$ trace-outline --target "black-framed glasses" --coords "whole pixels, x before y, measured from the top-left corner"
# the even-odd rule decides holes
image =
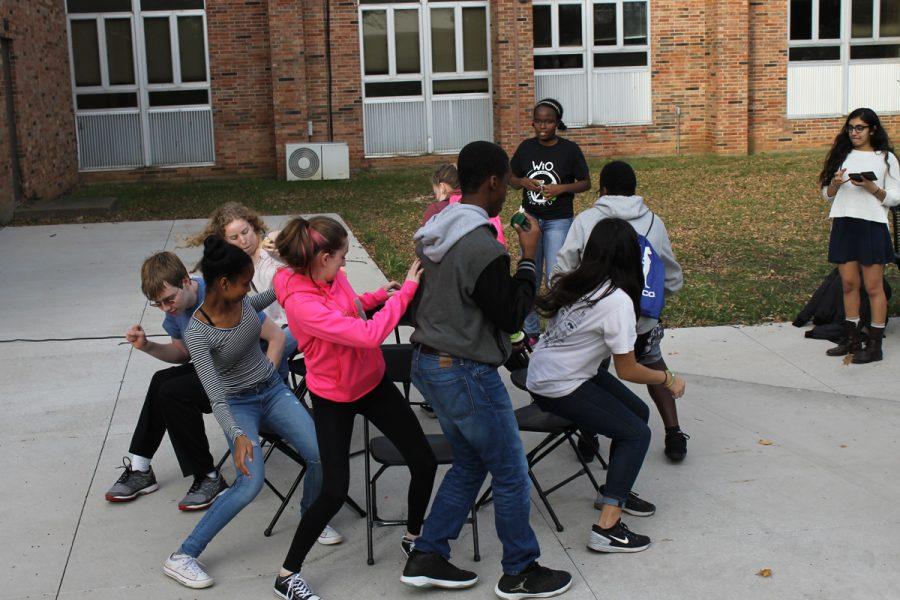
[[[183,288],[182,286],[177,286],[177,290],[168,296],[158,301],[150,301],[149,304],[151,307],[160,308],[174,304],[179,293]]]
[[[871,127],[868,125],[846,125],[844,129],[848,133],[852,132],[861,133]]]

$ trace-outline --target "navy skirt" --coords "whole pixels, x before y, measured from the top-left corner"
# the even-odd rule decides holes
[[[850,262],[858,262],[863,265],[888,264],[894,262],[894,251],[888,226],[884,223],[849,217],[833,218],[829,244],[828,259],[829,263],[840,264]]]

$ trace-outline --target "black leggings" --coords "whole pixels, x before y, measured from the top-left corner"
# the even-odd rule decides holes
[[[355,416],[360,413],[382,432],[397,448],[405,460],[411,475],[408,497],[408,531],[416,535],[420,532],[432,491],[436,470],[436,460],[416,417],[397,387],[387,379],[383,379],[375,389],[354,402],[335,402],[310,393],[323,473],[323,483],[320,495],[301,519],[283,565],[285,569],[294,572],[299,571],[306,556],[324,528],[340,509],[348,493],[350,476],[349,454]]]

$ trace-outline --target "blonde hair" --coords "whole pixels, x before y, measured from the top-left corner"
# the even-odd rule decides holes
[[[453,191],[460,187],[457,169],[455,165],[450,163],[445,163],[438,166],[432,174],[432,184],[436,186],[442,183],[448,184]]]
[[[214,210],[210,215],[207,224],[203,231],[186,239],[186,246],[202,246],[207,237],[214,236],[225,238],[225,228],[232,222],[236,220],[245,220],[251,225],[259,238],[259,243],[262,243],[262,239],[268,229],[263,221],[255,211],[237,202],[229,202]]]
[[[186,267],[177,255],[168,251],[161,251],[152,255],[145,260],[141,268],[141,287],[144,294],[150,301],[156,301],[157,297],[165,288],[166,284],[175,287],[181,287],[184,280],[189,277]]]

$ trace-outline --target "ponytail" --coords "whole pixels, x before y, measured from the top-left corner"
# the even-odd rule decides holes
[[[281,230],[275,241],[275,247],[282,260],[289,266],[297,272],[308,275],[314,258],[320,252],[331,254],[336,252],[342,248],[346,242],[348,234],[345,228],[337,220],[324,216],[316,216],[308,220],[301,217],[294,218]]]

